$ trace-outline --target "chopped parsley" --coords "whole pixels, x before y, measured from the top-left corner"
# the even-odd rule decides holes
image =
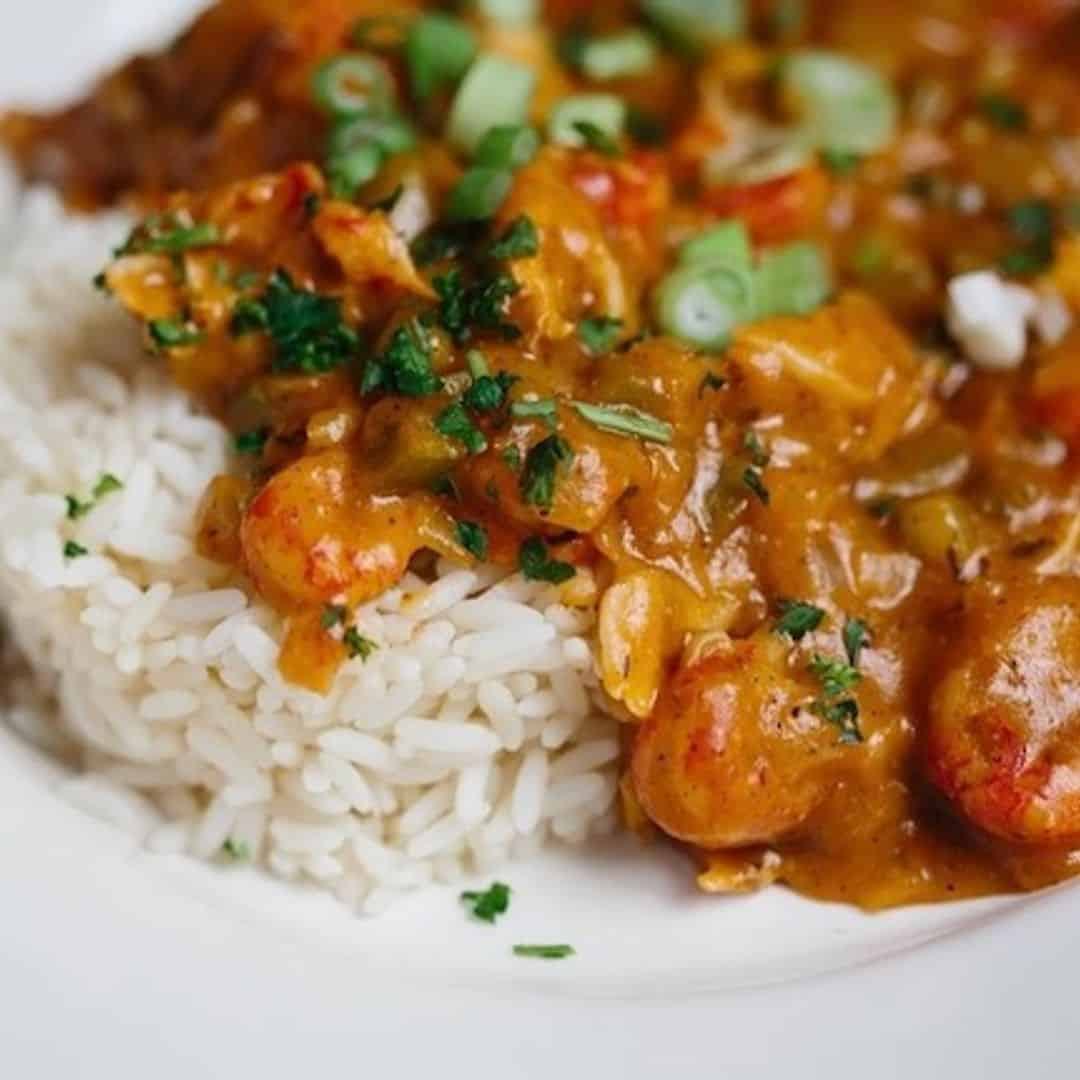
[[[118,257],[135,254],[164,254],[176,256],[189,250],[214,246],[223,242],[220,230],[213,224],[185,223],[173,214],[153,215],[134,229],[125,244],[114,253]]]
[[[270,430],[267,426],[239,433],[234,437],[234,447],[237,454],[257,456],[262,455],[270,434]]]
[[[521,944],[513,946],[513,954],[519,957],[536,958],[552,960],[567,958],[576,955],[575,950],[572,946],[566,944],[546,945],[532,945]]]
[[[591,150],[605,157],[614,158],[620,157],[622,152],[618,142],[614,137],[598,125],[587,120],[576,120],[573,125],[573,130],[582,137],[586,146]]]
[[[845,745],[855,745],[863,742],[864,738],[859,722],[859,703],[853,698],[844,698],[838,701],[816,700],[811,706],[811,711],[833,726],[837,728],[840,734],[840,742]]]
[[[506,913],[509,907],[511,892],[510,886],[500,882],[495,882],[486,890],[482,892],[468,891],[462,893],[460,899],[468,905],[474,918],[478,920],[494,924],[499,916]]]
[[[522,457],[520,449],[516,444],[510,444],[504,448],[500,455],[501,459],[511,470],[516,472],[520,470],[522,466]]]
[[[435,226],[427,230],[414,240],[411,246],[411,254],[417,265],[422,267],[460,256],[475,243],[480,228],[475,222]]]
[[[230,837],[225,842],[222,847],[222,852],[230,858],[236,861],[248,861],[251,857],[251,850],[249,845],[244,841],[234,839]]]
[[[999,264],[1001,270],[1008,274],[1019,276],[1031,275],[1045,270],[1052,264],[1054,256],[1053,236],[1054,232],[1054,219],[1053,208],[1046,200],[1034,199],[1013,205],[1006,212],[1006,221],[1010,230],[1022,246],[1004,255]]]
[[[103,473],[99,478],[92,490],[90,499],[84,502],[71,493],[65,496],[67,507],[67,517],[71,520],[77,520],[88,515],[101,500],[111,494],[123,489],[124,484],[111,473]]]
[[[617,342],[624,325],[623,320],[610,316],[598,316],[582,321],[578,327],[578,336],[583,345],[594,355],[602,355],[611,351]]]
[[[702,398],[706,391],[717,391],[723,389],[727,384],[727,380],[721,376],[709,371],[703,378],[698,390],[698,399]]]
[[[454,439],[463,443],[470,454],[474,455],[482,453],[487,449],[488,444],[485,435],[473,422],[464,404],[460,401],[456,401],[443,410],[434,420],[435,429],[448,438]]]
[[[458,521],[455,526],[456,538],[463,548],[479,561],[486,560],[489,549],[489,539],[486,529],[478,523],[467,521]]]
[[[187,320],[167,318],[153,319],[147,324],[149,336],[155,347],[160,350],[191,346],[204,340],[205,334]]]
[[[757,432],[752,429],[746,432],[743,442],[744,449],[748,452],[752,464],[757,468],[762,469],[768,466],[771,459],[771,455],[762,442]]]
[[[234,337],[256,332],[267,332],[276,347],[272,367],[275,372],[325,373],[343,366],[359,347],[358,334],[344,322],[340,299],[295,286],[286,270],[278,269],[271,276],[260,297],[241,299],[234,307],[230,327]]]
[[[977,104],[981,113],[1001,131],[1023,131],[1028,127],[1029,117],[1025,104],[1010,96],[999,92],[990,92],[981,96]]]
[[[843,661],[831,658],[815,653],[811,658],[808,668],[811,674],[821,682],[826,697],[839,697],[855,687],[862,679],[861,673],[853,666]]]
[[[360,658],[365,661],[378,649],[378,645],[370,639],[361,634],[357,627],[349,627],[344,634],[343,641],[350,659]]]
[[[845,178],[852,176],[857,170],[862,160],[860,155],[851,151],[832,148],[827,148],[822,151],[822,160],[829,171],[835,176]]]
[[[548,583],[558,585],[567,582],[576,575],[576,569],[572,564],[551,558],[546,545],[540,537],[532,537],[523,543],[519,552],[519,567],[524,577],[528,580]]]
[[[535,256],[539,251],[539,235],[535,224],[531,218],[523,214],[514,219],[491,247],[489,253],[492,258],[499,260],[511,260]]]
[[[518,377],[505,372],[501,372],[493,376],[484,373],[476,377],[470,387],[463,394],[462,401],[469,410],[479,413],[488,413],[496,411],[504,406],[510,389],[518,381]]]
[[[857,669],[862,651],[868,645],[870,636],[869,629],[866,623],[860,619],[849,617],[845,622],[842,633],[842,639],[850,665]]]
[[[344,625],[348,617],[348,610],[346,606],[337,604],[327,604],[321,613],[320,622],[322,629],[328,631],[338,626]]]
[[[520,491],[526,504],[537,506],[543,510],[549,510],[553,503],[559,467],[573,460],[573,451],[567,442],[557,435],[551,435],[533,447],[526,456],[520,479]]]
[[[518,419],[539,419],[544,421],[552,431],[557,430],[558,412],[556,401],[552,398],[529,401],[521,401],[514,403],[511,409],[512,415]]]
[[[600,406],[582,402],[573,402],[573,408],[589,423],[606,432],[634,437],[644,441],[670,445],[674,434],[672,425],[633,407],[628,405]]]
[[[826,614],[824,610],[808,602],[787,600],[779,605],[780,615],[774,627],[776,632],[798,642],[820,626]]]
[[[761,470],[753,465],[745,469],[742,476],[743,483],[763,505],[769,506],[771,498],[770,493],[764,482]]]
[[[438,393],[442,388],[442,380],[434,373],[427,330],[414,318],[396,329],[384,352],[367,364],[361,382],[361,392],[366,394],[378,390],[409,397],[419,397]]]
[[[519,283],[508,273],[498,273],[467,284],[460,269],[454,268],[433,280],[433,285],[440,298],[439,323],[451,336],[457,344],[464,344],[478,332],[492,333],[508,341],[517,340],[521,335],[521,330],[506,319],[507,302],[521,289]]]
[[[81,545],[73,541],[67,541],[64,546],[63,550],[64,558],[69,560],[85,556],[89,554],[88,550]]]

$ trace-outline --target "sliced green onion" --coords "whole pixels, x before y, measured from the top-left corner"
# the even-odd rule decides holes
[[[640,0],[640,6],[645,15],[659,28],[684,47],[694,48],[742,36],[747,31],[748,15],[746,0]]]
[[[595,81],[606,81],[630,77],[648,72],[656,62],[658,50],[654,37],[641,30],[632,29],[620,33],[588,40],[581,54],[581,67],[586,76]]]
[[[755,317],[754,278],[750,272],[736,267],[709,265],[691,265],[677,269],[662,281],[655,296],[658,323],[665,332],[703,349],[722,350],[729,343],[733,329]]]
[[[673,437],[673,429],[672,425],[631,406],[623,404],[608,406],[604,406],[574,401],[573,406],[583,419],[604,431],[634,437],[646,441],[670,445]]]
[[[383,149],[374,143],[368,143],[349,152],[333,157],[328,161],[327,170],[332,194],[338,198],[352,198],[358,190],[377,176],[386,160],[386,155]]]
[[[456,81],[465,73],[477,52],[476,38],[471,28],[459,18],[439,13],[432,13],[420,17],[411,24],[405,41],[405,55],[414,95],[421,101],[427,100],[443,83]]]
[[[537,80],[536,74],[530,67],[494,54],[480,54],[469,70],[458,90],[451,108],[447,130],[448,138],[460,150],[471,155],[489,130],[495,127],[522,124],[526,121]]]
[[[813,312],[827,300],[832,291],[831,273],[823,251],[815,243],[799,242],[763,255],[757,272],[755,289],[757,312],[762,317],[777,315],[804,315]]]
[[[382,115],[374,113],[366,113],[340,121],[331,132],[329,143],[329,154],[331,158],[345,155],[370,143],[377,144],[388,156],[408,152],[417,146],[417,135],[407,120],[396,114]]]
[[[791,107],[802,119],[813,141],[822,149],[865,155],[880,151],[891,142],[896,131],[899,109],[896,95],[886,79],[875,69],[836,53],[820,50],[809,50],[792,54],[780,67],[780,86]]]
[[[476,10],[484,17],[506,25],[521,25],[535,22],[540,14],[540,0],[476,0]]]
[[[548,133],[551,141],[561,145],[582,148],[589,143],[583,130],[594,129],[613,142],[622,136],[626,125],[627,111],[626,103],[617,96],[609,94],[586,94],[564,98],[553,107],[548,119]]]
[[[747,270],[751,269],[753,261],[751,243],[746,227],[739,221],[727,221],[710,228],[683,244],[679,254],[680,262],[686,265],[698,265],[719,264]]]
[[[710,153],[704,161],[703,175],[706,184],[744,186],[764,183],[798,172],[811,162],[813,155],[813,144],[804,132],[773,128],[765,128],[753,133],[748,140],[731,140]]]
[[[553,430],[557,425],[558,412],[556,401],[552,398],[530,401],[520,401],[513,404],[510,410],[514,418],[521,419],[543,419]]]
[[[535,157],[541,146],[540,136],[532,127],[525,125],[503,125],[491,129],[484,135],[475,152],[474,161],[476,165],[496,168],[517,169],[529,164]]]
[[[312,90],[317,101],[327,112],[340,117],[354,116],[368,111],[383,112],[389,111],[393,103],[394,89],[390,75],[383,64],[370,56],[349,52],[329,59],[316,70],[312,82]]]
[[[464,174],[450,195],[446,213],[447,219],[453,223],[484,221],[493,218],[508,196],[513,185],[513,173],[509,170],[484,167],[473,167]]]

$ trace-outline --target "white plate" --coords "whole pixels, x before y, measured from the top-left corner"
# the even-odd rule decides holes
[[[637,1080],[682,1068],[741,1077],[948,1077],[997,1079],[1075,1073],[1074,984],[1080,964],[1080,890],[1066,889],[1036,898],[911,910],[870,918],[840,907],[807,903],[779,890],[736,901],[698,896],[682,858],[660,849],[643,857],[629,840],[508,869],[503,875],[516,889],[511,914],[494,929],[468,923],[451,890],[427,892],[375,922],[350,919],[325,896],[276,884],[248,871],[216,871],[179,859],[146,856],[118,833],[85,817],[52,795],[48,768],[0,728],[0,1075],[18,1080],[310,1077],[322,1065],[329,1075],[412,1077],[440,1067],[449,1078],[585,1076]],[[103,65],[177,27],[198,0],[84,2],[79,0],[6,1],[0,41],[0,103],[50,100],[73,92]],[[577,946],[578,957],[553,964],[512,958],[512,943],[565,941]]]

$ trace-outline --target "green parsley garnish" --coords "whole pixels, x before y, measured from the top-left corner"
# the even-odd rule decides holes
[[[851,151],[832,148],[827,148],[822,151],[822,160],[830,172],[837,177],[845,178],[853,175],[857,170],[861,162],[861,156]]]
[[[510,444],[504,448],[500,455],[502,461],[513,471],[519,471],[522,465],[522,456],[519,447],[515,444]]]
[[[1005,131],[1022,131],[1027,128],[1029,120],[1028,113],[1024,104],[1012,97],[1000,92],[983,94],[978,101],[979,111],[998,128]]]
[[[706,391],[715,391],[723,389],[727,384],[727,380],[721,376],[709,372],[703,378],[698,391],[698,398],[701,399]]]
[[[850,664],[815,653],[811,658],[808,667],[809,672],[820,681],[825,694],[829,697],[837,697],[849,691],[863,679],[861,673]]]
[[[558,468],[573,460],[573,452],[568,443],[557,435],[552,435],[536,445],[527,454],[520,480],[520,490],[525,503],[546,510],[550,510],[554,498]]]
[[[279,268],[271,276],[261,297],[241,299],[234,307],[230,327],[234,337],[255,332],[266,332],[275,344],[273,366],[275,372],[325,373],[340,367],[355,353],[359,345],[358,334],[344,322],[340,299],[295,286],[289,274]]]
[[[557,402],[552,398],[515,402],[511,409],[512,416],[518,419],[536,419],[543,420],[552,431],[556,430],[558,419]]]
[[[482,892],[468,891],[462,893],[460,899],[469,905],[473,917],[478,920],[494,924],[499,916],[506,913],[509,907],[511,892],[510,886],[500,882],[495,882],[486,890]]]
[[[468,355],[468,361],[473,380],[471,386],[464,392],[462,399],[466,407],[475,412],[483,413],[494,412],[504,405],[510,388],[518,381],[518,377],[503,371],[494,376],[490,375],[486,359],[479,350],[471,350]]]
[[[65,559],[73,559],[85,556],[89,554],[88,549],[73,541],[67,541],[64,546],[63,552]]]
[[[842,633],[842,639],[849,662],[853,668],[857,669],[862,651],[868,644],[870,635],[868,625],[860,619],[849,617],[845,622]]]
[[[744,484],[763,505],[769,505],[771,498],[770,492],[764,483],[761,470],[753,465],[744,470],[742,478]]]
[[[335,627],[344,624],[348,616],[348,609],[344,605],[332,604],[327,604],[321,613],[320,622],[322,629],[329,631]]]
[[[492,258],[499,260],[510,260],[536,256],[539,251],[539,235],[535,224],[531,218],[526,215],[520,215],[512,221],[491,247],[489,253]]]
[[[212,224],[185,224],[174,215],[165,215],[153,215],[134,229],[125,244],[114,253],[117,257],[134,254],[166,254],[175,256],[189,250],[214,246],[223,242],[219,228]]]
[[[365,661],[378,649],[378,645],[370,639],[362,635],[356,627],[349,627],[344,634],[343,641],[350,659],[359,658]]]
[[[817,700],[811,704],[811,711],[839,730],[841,743],[845,745],[855,745],[863,742],[864,738],[859,722],[859,707],[855,698],[844,698],[838,701]]]
[[[540,537],[532,537],[523,543],[519,552],[519,567],[524,577],[528,580],[560,585],[572,579],[576,574],[576,569],[572,564],[551,558],[546,545]]]
[[[522,945],[513,946],[513,955],[521,957],[536,958],[552,960],[567,958],[576,955],[575,950],[572,946],[564,944],[552,945]]]
[[[820,626],[826,614],[824,610],[808,602],[787,600],[779,605],[780,615],[774,627],[776,632],[798,642]]]
[[[123,483],[113,475],[109,473],[104,473],[99,478],[92,490],[90,500],[83,502],[73,495],[69,494],[65,496],[67,507],[67,517],[71,520],[77,520],[89,514],[99,501],[111,494],[123,489]]]
[[[236,840],[230,837],[225,842],[222,847],[223,854],[236,861],[248,861],[251,857],[251,850],[248,844],[244,841],[240,840]]]
[[[453,268],[444,275],[438,276],[433,280],[433,285],[440,298],[439,321],[457,344],[464,344],[477,332],[494,333],[508,341],[515,340],[521,336],[521,330],[506,319],[507,302],[521,289],[519,283],[508,273],[499,273],[466,285],[460,268]]]
[[[771,455],[762,442],[757,432],[751,429],[746,432],[743,442],[744,449],[748,452],[752,463],[757,468],[762,469],[768,466],[771,459]]]
[[[191,346],[204,340],[205,334],[186,320],[166,318],[150,320],[147,325],[149,336],[155,347],[160,350]]]
[[[489,541],[486,529],[478,523],[467,521],[458,521],[455,526],[456,537],[461,546],[478,560],[482,561],[487,558],[489,547]]]
[[[379,357],[368,362],[361,381],[361,392],[366,394],[378,390],[409,397],[419,397],[438,393],[442,388],[442,380],[434,373],[427,330],[414,318],[396,329],[386,349]]]
[[[633,407],[628,405],[601,406],[575,401],[572,406],[585,420],[600,429],[612,433],[634,437],[645,441],[663,444],[670,444],[674,434],[672,425]]]
[[[1020,276],[1035,274],[1048,268],[1054,260],[1054,215],[1052,206],[1044,200],[1035,199],[1015,204],[1006,211],[1006,221],[1013,234],[1024,246],[1002,256],[999,265],[1004,273]]]
[[[605,157],[616,158],[621,156],[622,151],[617,140],[610,134],[598,125],[590,121],[581,119],[574,121],[572,127],[582,138],[587,148]]]
[[[441,412],[434,421],[435,429],[447,437],[462,442],[471,455],[483,453],[488,445],[485,435],[474,423],[463,403],[457,400]]]
[[[237,434],[234,439],[234,447],[237,454],[258,456],[262,454],[270,434],[270,430],[267,426]]]
[[[578,337],[589,351],[595,355],[603,355],[611,351],[614,347],[624,326],[623,320],[609,316],[598,316],[581,321],[578,327]]]

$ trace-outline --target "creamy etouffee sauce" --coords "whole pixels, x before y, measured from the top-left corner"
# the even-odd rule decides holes
[[[342,661],[371,647],[353,613],[434,555],[499,565],[560,586],[565,603],[599,610],[598,670],[609,704],[626,720],[625,812],[633,828],[670,835],[696,854],[703,889],[729,893],[781,880],[802,893],[876,907],[1036,888],[1071,876],[1080,861],[1080,392],[1080,19],[1068,1],[676,2],[431,4],[223,0],[163,55],[138,60],[108,78],[88,101],[58,116],[8,116],[2,128],[27,178],[56,184],[75,208],[133,204],[145,217],[97,283],[145,325],[148,356],[236,432],[238,468],[208,490],[197,523],[202,554],[239,567],[290,623],[280,667],[292,682],[325,693]]]

